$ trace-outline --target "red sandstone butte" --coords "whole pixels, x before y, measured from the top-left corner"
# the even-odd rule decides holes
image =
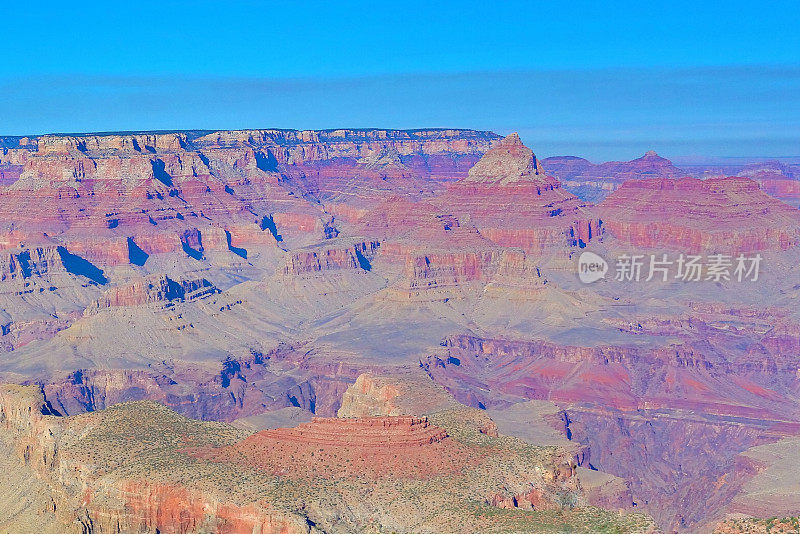
[[[474,459],[477,454],[452,440],[444,430],[429,423],[426,417],[402,416],[380,416],[345,419],[315,417],[311,422],[302,424],[295,428],[268,430],[252,435],[237,444],[220,448],[191,451],[196,456],[215,461],[241,463],[283,476],[302,478],[307,476],[333,478],[367,477],[372,478],[423,478],[441,474],[454,473]]]
[[[691,252],[750,252],[764,250],[787,249],[800,243],[800,211],[768,195],[760,189],[758,183],[747,178],[729,177],[703,180],[692,178],[631,180],[607,197],[599,206],[600,216],[607,231],[622,242],[646,248],[663,248]]]

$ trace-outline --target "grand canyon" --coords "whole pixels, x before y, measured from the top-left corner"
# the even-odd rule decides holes
[[[541,532],[795,532],[800,503],[794,459],[800,454],[800,209],[800,167],[769,162],[734,169],[682,168],[652,152],[632,161],[594,164],[577,157],[538,158],[517,135],[458,129],[269,130],[129,132],[0,138],[0,434],[5,490],[0,502],[2,532],[148,533]],[[630,280],[609,275],[590,285],[578,280],[579,257],[587,250],[604,257],[757,254],[761,261],[758,280],[723,278]]]

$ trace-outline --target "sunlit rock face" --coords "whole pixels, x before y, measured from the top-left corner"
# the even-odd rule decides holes
[[[441,199],[457,215],[468,218],[484,236],[501,246],[521,248],[527,252],[540,252],[557,247],[584,245],[600,233],[600,224],[587,205],[570,193],[563,190],[559,181],[545,174],[545,170],[531,150],[523,145],[517,134],[511,134],[483,156],[469,172],[468,176],[450,186]]]
[[[664,531],[705,532],[733,513],[783,514],[789,505],[789,475],[773,490],[766,482],[792,453],[800,415],[797,402],[800,335],[797,211],[769,194],[790,195],[789,185],[768,182],[792,169],[741,169],[748,177],[693,179],[654,153],[630,162],[596,165],[574,158],[541,160],[514,135],[466,130],[372,130],[267,130],[58,135],[3,140],[0,166],[0,379],[11,384],[0,392],[0,446],[14,486],[57,532],[72,524],[85,533],[113,529],[170,532],[385,532],[587,531],[653,532],[655,519]],[[581,284],[575,266],[584,248],[610,260],[622,253],[761,253],[763,271],[757,282],[668,280],[625,284],[611,277]],[[593,180],[609,195],[599,205],[573,193]],[[0,518],[13,516],[12,499],[0,499]],[[35,493],[22,482],[36,479]]]
[[[750,252],[764,250],[783,250],[796,246],[800,240],[800,211],[771,197],[759,188],[759,183],[746,178],[728,177],[703,180],[693,178],[638,180],[626,182],[622,187],[607,197],[599,207],[599,213],[609,233],[626,243],[645,248],[666,248],[688,252]]]
[[[1,158],[5,187],[0,193],[0,208],[5,226],[0,229],[0,244],[8,248],[23,242],[30,245],[57,239],[61,244],[82,247],[87,255],[102,263],[126,263],[127,238],[147,254],[180,251],[185,231],[200,235],[191,246],[213,250],[246,249],[248,245],[268,245],[277,238],[329,237],[335,231],[324,207],[308,196],[343,197],[356,205],[379,196],[384,180],[398,180],[389,187],[431,189],[425,183],[431,178],[454,179],[464,175],[497,138],[494,134],[462,130],[406,131],[365,130],[305,131],[258,130],[233,132],[68,136],[43,136]],[[116,248],[112,253],[100,252],[107,244]]]

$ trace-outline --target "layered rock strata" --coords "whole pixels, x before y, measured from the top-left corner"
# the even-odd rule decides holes
[[[800,243],[800,211],[762,192],[757,183],[747,178],[728,177],[703,180],[692,178],[639,180],[626,182],[622,187],[607,197],[599,207],[599,213],[608,232],[624,243],[644,248],[680,250],[687,253],[708,252],[733,253],[747,253],[765,250],[786,250]]]

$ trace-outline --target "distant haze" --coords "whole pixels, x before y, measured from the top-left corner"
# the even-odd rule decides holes
[[[300,129],[373,127],[394,128],[455,127],[492,130],[502,134],[516,131],[541,156],[575,154],[595,161],[632,159],[651,149],[668,158],[800,156],[800,34],[793,25],[800,10],[796,1],[777,1],[761,7],[745,1],[699,3],[679,0],[660,4],[620,1],[611,7],[595,2],[480,2],[476,1],[380,3],[370,2],[261,2],[238,0],[223,3],[199,0],[190,4],[141,0],[133,10],[94,0],[86,0],[80,8],[52,1],[4,6],[4,53],[0,68],[0,136],[54,132],[183,129],[295,128]]]

